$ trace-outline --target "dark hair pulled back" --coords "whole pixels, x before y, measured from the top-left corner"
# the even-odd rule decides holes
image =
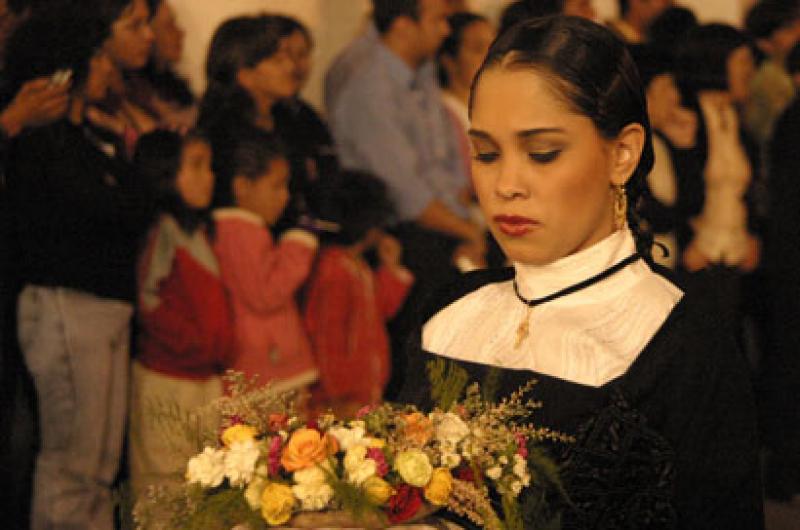
[[[534,70],[546,77],[574,110],[592,121],[602,136],[609,139],[616,138],[627,125],[638,122],[645,129],[645,142],[639,163],[625,186],[628,199],[628,223],[635,237],[638,250],[646,259],[650,259],[653,237],[642,221],[638,212],[647,194],[646,178],[653,166],[654,158],[651,129],[647,113],[645,94],[636,66],[624,43],[607,28],[578,17],[555,16],[526,20],[516,25],[498,37],[491,47],[473,83],[471,99],[475,94],[475,87],[487,69],[497,67]]]

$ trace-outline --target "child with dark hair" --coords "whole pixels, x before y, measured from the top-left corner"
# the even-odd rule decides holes
[[[413,282],[412,274],[401,265],[402,248],[397,240],[381,231],[393,211],[385,184],[375,177],[366,173],[351,171],[342,174],[316,189],[322,198],[317,202],[321,218],[340,224],[340,231],[322,251],[310,280],[304,316],[320,375],[320,383],[314,390],[314,403],[321,408],[331,407],[337,414],[352,415],[361,406],[375,403],[380,400],[390,372],[390,348],[385,322],[396,314],[402,305]],[[380,267],[374,272],[365,258],[365,253],[376,250]]]
[[[233,367],[249,376],[258,375],[262,383],[270,382],[278,390],[300,390],[317,380],[317,373],[295,300],[296,293],[308,276],[318,245],[317,238],[309,231],[297,228],[287,230],[278,242],[274,242],[269,229],[281,216],[289,199],[289,165],[282,147],[273,135],[258,128],[246,126],[233,132],[223,154],[226,161],[217,189],[215,218],[216,226],[214,249],[219,261],[223,281],[231,298],[237,344],[237,359]]]
[[[189,457],[196,448],[177,437],[173,439],[165,436],[148,416],[150,407],[156,402],[175,403],[184,410],[193,410],[220,396],[222,392],[220,375],[230,365],[234,351],[231,313],[216,258],[213,253],[208,235],[210,224],[209,207],[212,198],[214,175],[211,169],[211,151],[207,140],[195,133],[184,137],[174,132],[156,131],[140,138],[133,160],[137,174],[149,187],[158,207],[159,216],[152,228],[139,262],[138,309],[138,358],[134,361],[132,371],[129,440],[129,470],[134,493],[139,496],[148,485],[162,485],[180,475],[181,450]]]

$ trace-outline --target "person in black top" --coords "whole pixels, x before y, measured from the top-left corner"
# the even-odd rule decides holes
[[[399,400],[430,409],[437,388],[436,365],[469,381],[481,381],[497,401],[531,379],[539,380],[530,396],[544,405],[530,421],[574,436],[575,442],[552,445],[570,503],[560,504],[562,529],[610,528],[763,529],[763,520],[754,401],[746,362],[728,328],[718,325],[719,315],[698,301],[698,293],[680,288],[651,259],[652,237],[641,226],[637,209],[654,156],[643,88],[626,46],[606,28],[578,18],[559,17],[526,21],[501,35],[494,43],[473,85],[471,108],[474,182],[489,227],[514,268],[475,272],[431,297],[409,342],[410,372],[422,377],[406,382]],[[523,512],[528,528],[535,514]]]
[[[113,16],[103,17],[99,6],[63,2],[36,13],[16,31],[9,45],[7,72],[17,84],[62,70],[71,70],[70,104],[65,118],[50,125],[24,133],[15,142],[10,155],[8,171],[10,201],[14,206],[14,234],[19,251],[17,266],[23,288],[18,301],[18,335],[25,363],[33,378],[38,400],[40,448],[36,463],[31,528],[114,528],[111,488],[119,465],[126,408],[130,316],[135,289],[134,266],[139,240],[150,218],[146,194],[110,144],[104,143],[83,117],[88,104],[104,98],[114,66],[103,50]]]
[[[800,493],[800,407],[793,397],[800,382],[800,244],[800,167],[796,152],[800,134],[800,100],[796,97],[777,121],[769,146],[768,167],[770,206],[767,243],[765,247],[766,274],[768,279],[769,297],[773,308],[772,331],[772,347],[764,355],[760,381],[760,408],[762,429],[767,450],[765,470],[765,494],[774,500],[787,501]],[[786,67],[797,85],[800,72],[800,45],[796,45],[786,59]]]

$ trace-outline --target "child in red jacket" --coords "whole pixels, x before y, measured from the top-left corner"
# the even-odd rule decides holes
[[[400,264],[402,249],[398,241],[380,230],[393,211],[385,186],[380,180],[366,173],[350,171],[330,180],[317,190],[318,210],[321,218],[340,224],[340,231],[321,252],[310,281],[305,307],[305,322],[320,375],[320,384],[313,389],[313,404],[320,409],[332,408],[337,414],[351,416],[361,406],[379,402],[389,377],[390,347],[385,324],[400,309],[413,282],[412,274]],[[374,250],[377,255],[378,267],[373,271],[364,255]]]
[[[220,263],[222,278],[231,298],[238,351],[234,368],[249,377],[258,376],[260,383],[270,383],[277,391],[297,391],[302,395],[304,390],[317,379],[317,372],[295,300],[296,294],[307,278],[317,249],[317,238],[311,232],[297,228],[287,230],[278,241],[274,241],[269,228],[281,217],[289,198],[288,184],[289,165],[281,147],[273,135],[252,127],[231,130],[228,147],[218,150],[224,168],[220,170],[220,179],[215,202],[220,207],[215,210],[216,234],[214,249]]]
[[[138,356],[133,364],[129,440],[130,475],[135,493],[141,494],[148,485],[162,484],[180,476],[182,457],[189,457],[196,449],[178,435],[171,439],[164,426],[158,427],[152,410],[160,404],[177,405],[182,411],[189,412],[220,396],[222,392],[220,376],[231,362],[234,351],[230,308],[220,276],[219,267],[208,239],[209,207],[213,191],[214,175],[211,169],[211,151],[207,140],[193,134],[184,138],[174,132],[158,131],[144,136],[138,141],[134,162],[139,177],[148,184],[159,207],[159,216],[153,226],[139,264],[138,279]]]

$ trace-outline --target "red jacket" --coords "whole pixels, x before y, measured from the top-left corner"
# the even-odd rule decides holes
[[[223,372],[231,362],[234,351],[231,314],[226,294],[220,278],[218,265],[205,234],[201,229],[188,235],[170,215],[163,215],[150,232],[145,250],[140,259],[138,273],[138,304],[139,316],[138,359],[147,368],[176,377],[190,379],[203,379]]]
[[[310,384],[317,379],[317,373],[295,299],[296,294],[307,278],[316,252],[317,242],[314,236],[302,230],[289,230],[276,246],[263,221],[254,214],[241,209],[228,208],[215,211],[216,231],[214,250],[219,260],[222,279],[231,297],[238,351],[234,368],[249,376],[258,375],[261,383],[271,382],[277,390],[289,390]]]
[[[375,272],[364,262],[351,256],[344,248],[333,246],[322,251],[310,282],[305,310],[305,322],[319,371],[322,396],[313,396],[323,401],[327,398],[345,399],[367,404],[378,401],[389,376],[390,358],[390,346],[385,324],[401,307],[413,281],[413,276],[405,269],[393,271],[383,266]]]

